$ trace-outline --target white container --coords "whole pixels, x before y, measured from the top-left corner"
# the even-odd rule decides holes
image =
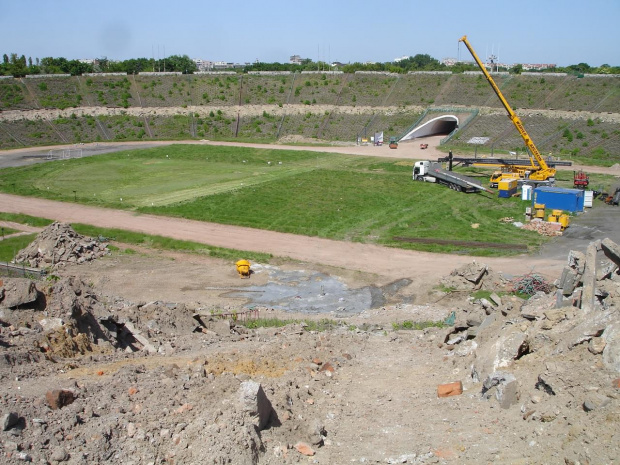
[[[593,205],[593,191],[584,191],[584,207],[590,207],[590,209]]]
[[[522,200],[530,201],[532,197],[532,186],[528,185],[523,185],[522,188]]]

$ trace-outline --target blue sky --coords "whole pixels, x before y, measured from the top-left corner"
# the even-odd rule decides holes
[[[620,0],[528,0],[516,1],[390,0],[379,1],[323,0],[305,1],[266,0],[256,1],[202,0],[108,0],[101,2],[78,0],[2,0],[0,4],[0,53],[24,55],[28,58],[63,57],[69,59],[106,57],[115,60],[145,57],[163,58],[170,55],[181,55],[215,61],[246,62],[288,62],[290,56],[295,54],[314,60],[349,62],[391,61],[396,57],[428,54],[439,60],[448,57],[471,58],[463,45],[458,46],[458,39],[465,34],[482,59],[494,51],[502,63],[555,63],[562,66],[584,62],[592,66],[620,66]]]

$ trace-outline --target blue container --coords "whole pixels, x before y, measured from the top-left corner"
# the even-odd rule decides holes
[[[515,195],[516,195],[517,189],[515,186],[514,188],[508,189],[502,189],[498,190],[498,197],[503,198],[509,198]]]
[[[538,187],[534,189],[532,197],[532,205],[537,204],[544,204],[546,209],[559,209],[570,212],[582,212],[584,209],[584,191],[580,189],[573,189],[554,187],[548,187]]]

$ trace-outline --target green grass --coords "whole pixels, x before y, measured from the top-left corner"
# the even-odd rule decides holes
[[[290,319],[268,318],[258,318],[258,319],[243,321],[245,322],[237,322],[251,329],[275,327],[276,328],[282,327],[293,324],[304,324],[305,329],[308,331],[315,331],[320,332],[334,329],[341,325],[337,320],[326,319],[314,320],[310,319],[298,320]]]
[[[272,255],[264,253],[241,251],[233,249],[220,248],[189,241],[183,241],[156,235],[151,235],[118,229],[101,228],[83,224],[76,223],[71,225],[77,233],[92,237],[101,237],[102,239],[113,240],[125,244],[130,244],[162,250],[175,251],[202,255],[229,260],[238,260],[242,258],[261,263],[268,263]],[[131,249],[128,249],[123,253],[132,254],[136,252]]]
[[[487,256],[521,253],[480,246],[480,243],[525,244],[533,251],[548,239],[534,232],[522,230],[498,220],[507,216],[521,221],[527,204],[518,198],[502,199],[490,194],[463,194],[435,184],[411,181],[412,162],[394,159],[385,159],[303,151],[191,145],[175,145],[150,149],[129,151],[0,170],[0,191],[135,211],[312,236],[377,244],[408,249]],[[477,246],[425,244],[402,242],[394,237],[473,241]],[[129,243],[156,242],[167,248],[178,247],[161,239],[136,239]],[[468,174],[479,177],[485,185],[489,174],[471,169]]]
[[[6,227],[2,227],[2,236],[6,236],[11,234],[19,232],[20,231],[10,228]]]
[[[34,227],[45,227],[53,223],[53,220],[21,214],[17,214],[2,212],[0,212],[0,220],[4,221],[8,221],[12,222],[26,225]]]
[[[21,195],[34,196],[64,201],[129,209],[144,206],[171,204],[221,192],[228,192],[313,169],[319,164],[332,163],[330,154],[268,149],[255,149],[232,147],[204,147],[180,144],[167,147],[143,150],[137,150],[77,159],[62,160],[25,167],[9,168],[0,171],[0,191]]]
[[[395,330],[422,330],[426,328],[431,327],[443,328],[447,326],[444,322],[440,321],[430,321],[414,322],[410,320],[406,320],[402,322],[393,322],[391,327]]]
[[[17,253],[31,243],[35,238],[37,234],[31,234],[9,238],[0,241],[0,261],[6,262],[10,262],[14,258]]]

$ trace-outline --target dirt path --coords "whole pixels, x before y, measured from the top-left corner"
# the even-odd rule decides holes
[[[55,151],[80,148],[83,150],[83,156],[87,156],[119,151],[179,144],[246,147],[273,150],[290,150],[338,153],[352,155],[397,158],[407,160],[435,160],[440,157],[447,156],[445,152],[439,149],[440,140],[445,136],[432,136],[424,138],[425,143],[429,144],[427,149],[421,149],[418,141],[405,142],[400,144],[397,150],[389,149],[387,144],[382,146],[364,145],[340,145],[328,146],[314,145],[306,140],[299,140],[300,143],[306,142],[310,145],[263,144],[205,140],[197,141],[159,141],[137,142],[115,142],[63,145],[14,149],[0,152],[0,168],[24,165],[44,161],[44,157],[50,150]],[[608,174],[620,177],[620,166],[616,165],[612,167],[590,166],[574,164],[570,166],[558,166],[557,170],[583,170],[590,173]]]
[[[476,259],[469,256],[445,255],[403,250],[368,244],[353,243],[225,225],[147,215],[138,215],[131,212],[99,208],[39,199],[0,194],[0,211],[50,218],[64,222],[79,222],[101,227],[117,228],[197,242],[221,247],[269,253],[278,256],[313,263],[377,274],[394,279],[405,277],[426,282],[430,279],[434,281],[448,274],[455,268]],[[485,258],[484,262],[496,270],[519,275],[533,271],[552,278],[558,277],[563,265],[563,260],[548,260],[516,257],[512,258]]]

